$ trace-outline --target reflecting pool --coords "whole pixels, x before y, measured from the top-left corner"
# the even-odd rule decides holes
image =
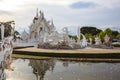
[[[25,59],[14,59],[12,65],[11,63],[11,68],[12,66],[13,70],[5,70],[6,74],[7,80],[120,80],[120,63],[103,63],[105,62],[100,63],[84,62],[68,60],[61,60],[53,59],[41,60]]]

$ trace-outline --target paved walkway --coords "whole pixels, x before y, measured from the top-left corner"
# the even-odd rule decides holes
[[[17,51],[21,51],[34,52],[38,52],[42,53],[40,52],[53,53],[86,53],[84,54],[90,53],[94,54],[99,53],[103,54],[108,53],[120,53],[120,48],[110,49],[104,49],[96,48],[92,48],[88,47],[84,49],[80,49],[70,50],[57,50],[45,49],[41,49],[34,47],[30,47],[30,48],[16,49],[14,50]]]

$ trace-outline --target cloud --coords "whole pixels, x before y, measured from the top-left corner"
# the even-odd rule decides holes
[[[37,4],[38,3],[46,5],[54,5],[65,6],[70,4],[76,1],[74,0],[38,0],[40,1],[36,0],[35,0]],[[75,0],[78,1],[80,0]]]
[[[9,11],[4,10],[0,10],[0,21],[3,22],[7,21],[14,20],[14,19],[13,15],[15,14]]]
[[[120,22],[120,10],[119,12],[120,7],[119,2],[120,4],[120,0],[110,0],[112,1],[106,0],[17,0],[9,0],[11,1],[6,0],[2,0],[1,2],[0,0],[0,5],[3,7],[0,7],[0,19],[3,19],[3,16],[6,20],[10,19],[15,20],[16,26],[16,27],[19,31],[21,29],[25,29],[29,30],[27,28],[32,22],[32,21],[36,14],[36,8],[38,8],[44,12],[45,17],[49,20],[53,19],[55,25],[57,29],[58,30],[59,30],[64,27],[69,26],[83,26],[87,25],[96,26],[104,26],[108,25],[109,28],[109,25],[114,26],[114,25],[116,26],[120,25],[119,20]],[[9,6],[6,6],[7,5]],[[22,28],[19,28],[20,27]]]
[[[12,13],[8,11],[0,10],[0,15],[7,15],[12,14]]]
[[[98,5],[92,2],[85,2],[79,1],[81,2],[77,2],[70,5],[71,8],[76,9],[88,8],[92,8],[98,6]]]

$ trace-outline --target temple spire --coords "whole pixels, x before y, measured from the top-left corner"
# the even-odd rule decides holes
[[[38,7],[36,10],[36,16],[38,19]]]
[[[51,25],[54,27],[53,19],[51,19]]]

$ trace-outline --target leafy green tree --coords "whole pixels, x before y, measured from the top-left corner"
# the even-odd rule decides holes
[[[120,39],[120,32],[116,37],[119,39]]]
[[[74,39],[76,42],[77,40],[78,39],[76,35],[69,35],[69,38]]]
[[[117,37],[119,34],[119,32],[117,31],[112,31],[112,38],[117,38]]]
[[[85,34],[85,36],[88,42],[90,42],[90,37],[93,41],[94,36],[91,35],[93,34],[87,34],[89,33]]]
[[[106,30],[100,32],[98,35],[102,42],[104,42],[104,38],[106,34],[107,35],[110,37],[111,40],[112,36],[112,30],[108,28],[104,29]]]
[[[104,34],[110,36],[111,38],[112,34],[112,30],[109,28],[108,28],[104,30]]]
[[[98,37],[102,40],[100,41],[104,42],[104,38],[106,34],[104,33],[106,32],[102,31],[98,34]]]
[[[92,34],[90,34],[86,33],[85,35],[86,39],[93,38]]]
[[[94,36],[101,32],[103,30],[98,29],[95,27],[87,26],[83,26],[81,29],[81,33],[85,35],[86,34],[92,34]]]

